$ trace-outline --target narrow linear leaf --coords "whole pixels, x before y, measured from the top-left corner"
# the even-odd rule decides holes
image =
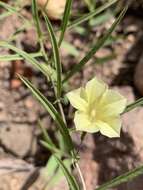
[[[54,146],[53,146],[47,142],[46,142],[42,140],[39,142],[53,154],[56,153],[62,155],[64,155],[64,153],[60,153],[62,152],[57,148]]]
[[[12,45],[6,42],[2,42],[4,41],[0,42],[0,46],[3,47],[10,49],[15,52],[20,56],[22,57],[33,65],[39,70],[40,70],[46,77],[48,73],[46,71],[42,65],[43,64],[41,64],[32,56],[24,51],[19,49]]]
[[[2,20],[7,17],[13,14],[12,12],[4,12],[4,13],[0,15],[0,20]]]
[[[43,134],[44,138],[44,140],[41,140],[40,143],[52,153],[55,153],[61,156],[69,156],[66,154],[67,153],[56,147],[56,146],[51,139],[48,134],[46,130],[42,125],[40,121],[38,122],[39,124],[39,126]],[[71,159],[71,156],[70,157]]]
[[[143,97],[134,102],[128,105],[125,110],[122,114],[123,114],[132,110],[138,107],[143,105]]]
[[[80,190],[80,189],[74,177],[72,177],[74,176],[70,174],[68,170],[64,164],[58,157],[54,155],[55,159],[61,168],[67,180],[69,185],[69,189],[72,190]]]
[[[126,12],[128,7],[126,6],[115,21],[105,35],[100,39],[99,39],[93,47],[81,61],[72,68],[72,69],[67,75],[63,81],[63,83],[65,82],[77,72],[81,70],[83,66],[87,63],[104,44],[106,41],[110,36],[116,27],[120,22],[124,16]]]
[[[117,186],[121,184],[132,180],[138,176],[142,174],[143,174],[143,166],[141,166],[128,172],[120,176],[119,176],[112,180],[102,185],[98,188],[95,189],[97,190],[109,190],[109,189]]]
[[[61,156],[65,156],[65,152],[62,151],[56,147],[51,145],[52,144],[50,144],[46,142],[41,140],[40,143],[46,148],[53,154],[57,154]]]
[[[58,149],[49,136],[45,128],[42,126],[41,121],[38,122],[38,123],[41,130],[43,134],[44,138],[44,140],[41,140],[40,143],[52,153],[55,153],[63,156],[64,154],[65,156],[65,153]]]
[[[42,32],[41,31],[39,19],[37,5],[36,0],[32,0],[32,11],[33,17],[37,31],[38,37],[41,38],[42,36]]]
[[[60,98],[61,94],[62,84],[62,67],[61,65],[59,51],[58,46],[54,32],[51,24],[47,16],[44,13],[44,17],[46,22],[47,29],[49,33],[51,42],[52,43],[53,53],[53,57],[56,69],[57,79],[57,98]]]
[[[123,39],[124,39],[123,35],[120,35],[116,36],[110,36],[106,41],[103,46],[104,47],[112,45],[114,42],[118,42],[118,40]]]
[[[67,0],[66,2],[65,11],[64,9],[64,14],[61,27],[61,33],[58,45],[59,45],[59,48],[63,40],[64,36],[68,23],[70,15],[70,13],[72,5],[72,0]]]
[[[61,133],[61,134],[63,137],[67,150],[70,151],[74,149],[73,144],[70,136],[69,133],[68,129],[62,119],[60,115],[54,107],[41,92],[32,85],[32,83],[31,83],[25,78],[21,76],[19,76],[19,77],[28,88],[30,89],[33,94],[39,101],[47,111],[53,119],[57,124]]]
[[[40,26],[40,22],[38,12],[37,4],[36,0],[32,0],[32,12],[33,18],[37,32],[39,44],[40,44],[41,52],[42,52],[44,57],[47,62],[48,62],[48,59],[47,54],[44,47],[44,43],[43,34]]]
[[[86,21],[87,21],[95,16],[99,14],[106,9],[118,1],[119,0],[113,0],[108,2],[102,6],[98,8],[92,12],[86,14],[77,19],[70,24],[68,25],[68,29],[71,29],[75,27],[80,24],[81,24]]]
[[[18,54],[13,54],[11,55],[0,55],[0,61],[10,61],[23,60],[24,58]],[[34,58],[40,57],[43,55],[40,53],[30,53],[29,55]]]
[[[20,17],[22,19],[27,22],[27,21],[30,22],[30,21],[23,16],[19,11],[18,9],[14,8],[14,7],[9,5],[8,3],[3,3],[5,2],[0,1],[0,7],[2,7],[9,11],[9,12],[13,14],[14,13]]]
[[[51,66],[46,64],[47,63],[42,63],[42,65],[41,65],[47,74],[47,76],[48,76],[50,80],[51,78],[53,82],[56,81],[57,77],[56,72]]]
[[[1,1],[0,2],[0,7],[2,7],[9,11],[9,12],[13,13],[17,13],[18,10],[17,9],[13,7],[8,4]]]
[[[56,147],[54,143],[53,143],[46,130],[42,125],[40,119],[38,123],[41,130],[43,134],[44,138],[44,139],[46,142],[47,143],[51,145],[52,147]],[[43,140],[43,142],[44,142],[44,141]]]

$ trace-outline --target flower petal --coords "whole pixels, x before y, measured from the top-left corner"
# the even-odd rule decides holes
[[[104,94],[102,98],[100,104],[101,109],[102,107],[101,111],[103,112],[103,115],[110,116],[112,116],[120,114],[123,112],[126,106],[127,102],[126,98],[119,93],[113,90],[107,90]]]
[[[74,121],[75,125],[77,130],[82,131],[88,132],[90,133],[94,133],[99,131],[99,129],[96,125],[95,123],[91,123],[88,118],[88,115],[87,115],[82,112],[77,111],[75,114]]]
[[[104,93],[107,88],[107,85],[102,81],[96,79],[98,78],[94,77],[93,79],[87,82],[86,86],[85,90],[86,88],[86,92],[88,100],[88,101],[90,104],[94,103],[96,99],[97,99]]]
[[[102,134],[106,136],[111,138],[116,137],[120,137],[121,124],[120,119],[116,117],[117,118],[111,118],[108,120],[108,124],[107,122],[99,121],[97,121],[96,124],[99,128],[101,133]]]
[[[69,100],[72,106],[77,109],[81,111],[85,111],[87,107],[87,103],[85,99],[84,100],[85,95],[84,92],[85,92],[83,88],[79,88],[79,89],[74,90],[68,93],[67,92],[67,97]]]

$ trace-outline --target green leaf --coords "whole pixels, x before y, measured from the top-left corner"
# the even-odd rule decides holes
[[[61,27],[61,33],[58,45],[60,46],[63,40],[64,36],[68,23],[70,15],[70,13],[72,5],[72,0],[67,0],[66,2],[65,11],[64,9],[64,14]]]
[[[128,7],[126,6],[115,21],[105,35],[100,39],[99,39],[93,47],[80,62],[74,66],[71,70],[67,75],[63,81],[63,83],[65,82],[77,72],[81,70],[84,65],[92,58],[99,49],[103,46],[106,41],[110,36],[115,29],[118,24],[119,24],[121,20],[124,16],[126,12]]]
[[[46,130],[42,125],[40,119],[38,123],[41,130],[43,134],[44,138],[45,141],[49,144],[54,147],[56,147],[49,136]],[[43,142],[44,142],[44,141],[43,140]]]
[[[4,13],[0,15],[0,20],[2,20],[7,17],[13,14],[14,13],[8,12],[4,12]]]
[[[0,42],[0,46],[3,47],[10,49],[15,52],[20,56],[22,57],[33,65],[39,70],[47,77],[47,73],[48,74],[42,65],[32,56],[24,51],[19,49],[12,45],[6,42],[2,42],[4,41]]]
[[[51,80],[52,79],[53,82],[57,80],[57,77],[56,72],[51,66],[44,63],[41,64],[41,65],[47,74],[47,78],[48,76]]]
[[[18,54],[13,54],[11,55],[0,55],[0,61],[10,61],[23,60],[24,58]],[[41,57],[43,55],[40,53],[30,53],[29,55],[33,58]]]
[[[55,153],[62,156],[65,156],[65,152],[63,152],[59,149],[57,147],[53,146],[49,143],[41,140],[40,143],[46,148],[53,154]]]
[[[64,152],[65,152],[66,148],[64,140],[62,137],[61,133],[57,132],[55,135],[58,142],[59,148],[61,150]],[[70,134],[70,131],[69,132]]]
[[[102,6],[98,8],[92,12],[86,14],[77,19],[70,24],[68,25],[68,29],[71,29],[78,25],[83,23],[83,22],[87,21],[95,16],[99,14],[106,9],[118,1],[119,0],[113,0],[108,2]]]
[[[60,155],[58,156],[63,156],[69,158],[73,158],[74,160],[74,157],[71,157],[71,154],[70,156],[64,151],[59,148],[58,148],[52,143],[51,145],[51,143],[46,141],[40,140],[40,142],[42,145],[43,146],[47,149],[53,154]]]
[[[42,37],[42,32],[41,31],[39,19],[37,5],[36,0],[32,0],[32,11],[33,17],[37,31],[37,32],[39,39]]]
[[[143,97],[134,102],[128,105],[125,110],[122,114],[123,114],[127,112],[131,111],[131,110],[143,105]]]
[[[69,133],[68,129],[62,119],[60,115],[54,107],[40,91],[36,88],[25,78],[21,76],[19,76],[19,77],[23,82],[31,91],[33,94],[39,101],[47,111],[53,119],[57,124],[61,133],[61,134],[63,137],[66,147],[68,151],[72,151],[74,147],[72,141],[72,140]]]
[[[142,174],[143,174],[143,166],[141,166],[128,172],[122,175],[117,177],[110,181],[104,184],[97,188],[95,189],[98,190],[109,190],[109,189],[117,186],[121,184],[132,180],[138,176]]]
[[[36,0],[32,0],[32,9],[33,19],[35,23],[35,25],[37,32],[39,42],[41,50],[41,52],[42,52],[44,57],[47,62],[48,60],[48,58],[46,52],[45,53],[44,42],[43,35],[41,30],[39,18],[37,4]]]
[[[61,168],[68,182],[70,190],[79,190],[80,189],[79,186],[76,181],[73,175],[70,174],[70,173],[64,164],[58,157],[54,155],[55,158],[57,162]]]
[[[53,55],[54,63],[56,68],[57,80],[57,98],[60,98],[62,89],[62,68],[60,60],[60,58],[58,46],[54,32],[51,24],[47,16],[44,13],[44,19],[45,17],[46,24],[50,37],[52,45],[53,51]]]
[[[13,13],[17,13],[19,11],[17,9],[13,7],[8,4],[1,1],[0,2],[0,7],[2,7],[9,11],[9,12]]]
[[[112,45],[114,43],[119,42],[117,41],[122,39],[123,41],[124,37],[125,36],[119,35],[117,36],[110,36],[106,41],[103,46],[104,47]]]
[[[48,134],[46,130],[42,125],[40,121],[38,123],[41,130],[43,134],[44,138],[44,140],[41,140],[40,143],[52,153],[54,153],[58,154],[62,156],[65,156],[66,153],[57,148],[56,146],[51,139]]]
[[[22,19],[27,22],[27,21],[30,22],[30,21],[23,16],[19,11],[21,10],[19,9],[17,9],[12,6],[11,6],[7,3],[2,2],[1,0],[0,3],[0,7],[1,7],[5,8],[8,12],[14,14],[14,13],[20,17]]]

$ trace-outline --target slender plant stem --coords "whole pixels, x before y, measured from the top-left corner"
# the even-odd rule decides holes
[[[73,162],[77,170],[82,184],[83,188],[83,190],[87,190],[86,187],[85,183],[81,170],[77,161],[75,158],[75,155],[73,150],[74,158]],[[59,99],[57,99],[56,92],[56,90],[53,82],[51,78],[51,81],[53,84],[54,91],[56,98],[58,102],[58,104],[62,118],[63,118],[63,120],[65,123],[66,125],[66,120],[62,105]]]
[[[79,166],[78,162],[76,162],[75,165],[77,170],[79,174],[79,178],[80,177],[83,188],[83,190],[88,190],[86,188],[85,181],[83,177],[83,175]]]
[[[56,90],[53,82],[51,78],[52,85],[53,83],[54,92],[55,96],[57,100],[56,100],[58,104],[59,109],[63,120],[66,125],[66,120],[65,116],[62,105],[60,101],[57,97],[56,94]]]
[[[82,184],[83,188],[83,190],[87,190],[86,187],[85,183],[81,170],[77,161],[74,163],[74,164],[77,170]],[[58,105],[61,113],[61,115],[63,119],[63,120],[65,123],[66,124],[65,114],[64,113],[62,105],[60,101],[58,101]]]
[[[61,115],[63,119],[63,120],[65,123],[66,124],[65,114],[64,113],[62,105],[60,101],[58,101],[58,105],[61,113]]]

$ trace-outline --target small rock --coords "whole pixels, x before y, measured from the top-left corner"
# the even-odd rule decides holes
[[[47,177],[44,176],[43,171],[46,168],[41,167],[37,168],[30,164],[20,159],[16,159],[11,157],[3,157],[5,158],[0,158],[0,169],[1,167],[0,174],[0,190],[39,190],[44,189],[57,190],[61,189],[66,190],[68,189],[68,185],[63,174],[63,177],[55,187],[49,188],[48,187],[49,182]]]
[[[28,97],[25,101],[25,105],[26,107],[31,109],[32,108],[34,107],[35,100],[34,102],[33,97]]]
[[[38,169],[33,166],[34,165],[29,164],[24,161],[19,159],[9,158],[1,158],[0,161],[0,168],[2,168],[0,171],[0,189],[3,190],[16,190],[25,189],[36,190],[40,190],[41,188],[39,187],[44,187],[46,183],[46,182],[42,177],[40,173],[41,173],[41,168]]]
[[[143,136],[143,108],[141,107],[139,107],[123,115],[123,130],[124,132],[129,134],[133,140],[135,147],[135,151],[136,149],[137,153],[143,162],[143,140],[142,142]],[[133,92],[132,88],[128,86],[124,87],[118,88],[118,91],[127,98],[129,104],[135,101],[134,93]]]
[[[23,124],[15,124],[8,126],[8,125],[4,127],[0,127],[0,136],[1,146],[8,151],[18,156],[23,157],[30,151],[30,152],[34,150],[36,149],[34,148],[36,145],[35,138],[33,138],[33,132],[31,127]],[[32,148],[33,150],[31,150]]]
[[[11,82],[11,86],[10,84],[11,88],[11,89],[15,89],[19,88],[22,84],[22,82],[18,79],[12,79]]]
[[[143,140],[142,142],[143,136],[143,108],[137,108],[133,110],[128,113],[124,114],[123,119],[123,128],[124,132],[129,133],[129,134],[132,138],[134,142],[135,148],[142,161],[143,161]]]

